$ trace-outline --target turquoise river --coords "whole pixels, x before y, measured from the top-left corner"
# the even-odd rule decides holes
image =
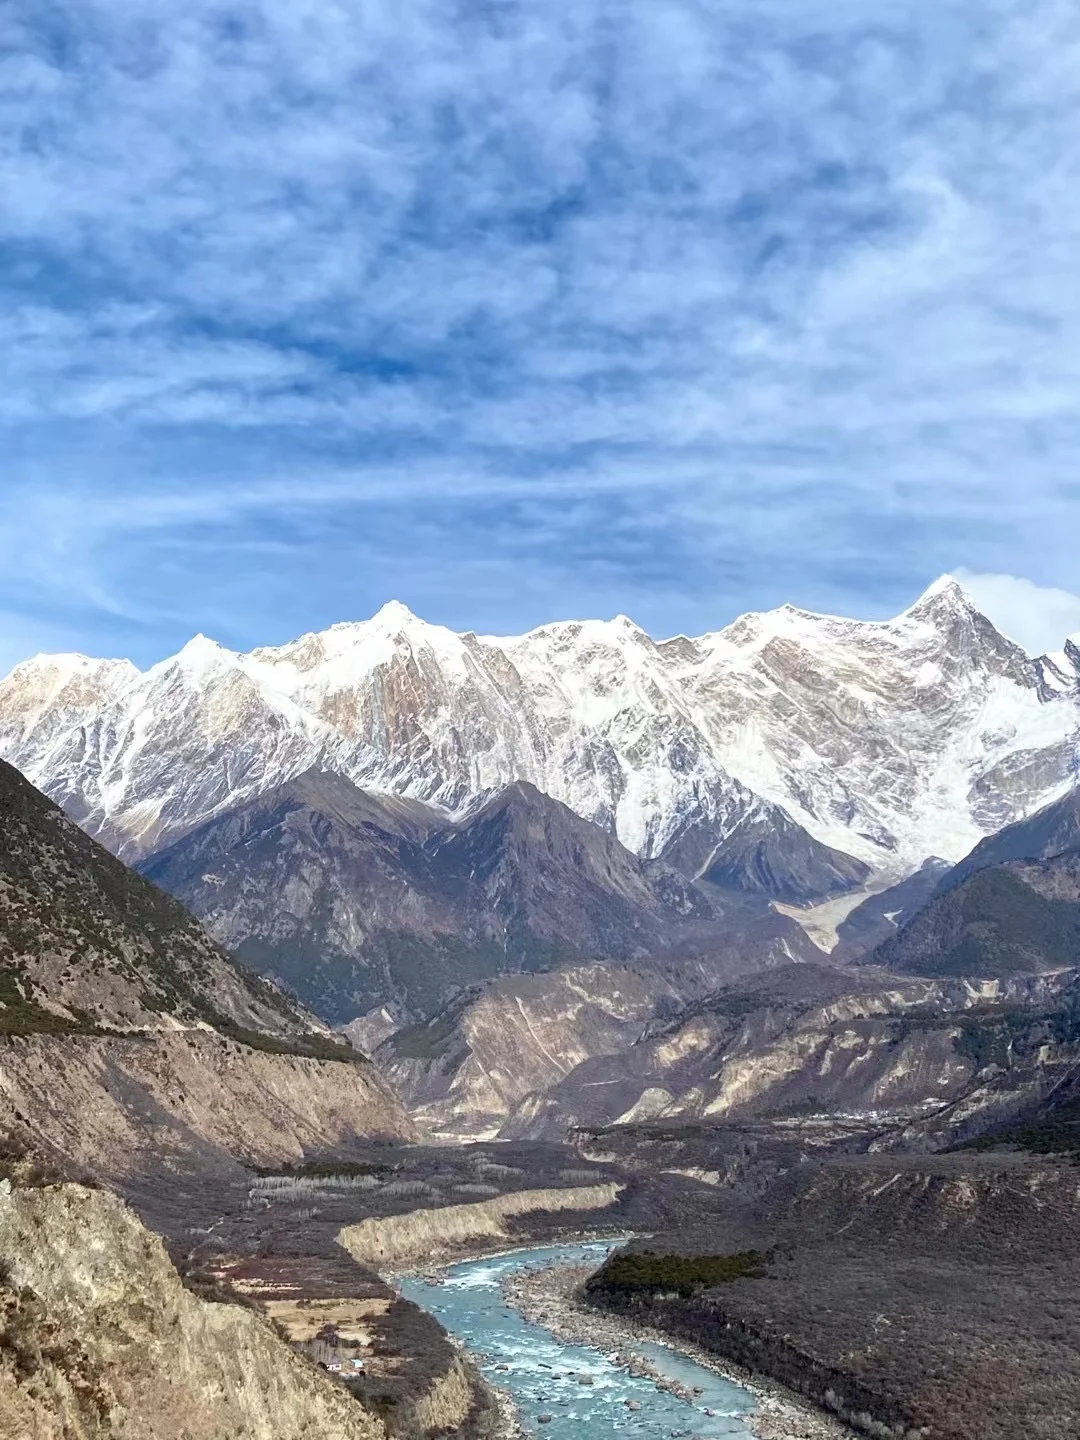
[[[667,1347],[628,1340],[626,1349],[646,1358],[665,1376],[701,1393],[689,1404],[657,1388],[653,1380],[632,1377],[607,1353],[560,1341],[544,1326],[530,1322],[504,1303],[500,1283],[515,1270],[555,1264],[598,1265],[608,1251],[608,1244],[587,1243],[530,1250],[459,1264],[441,1273],[441,1284],[415,1275],[401,1284],[404,1295],[437,1316],[446,1329],[466,1345],[489,1380],[512,1394],[527,1429],[549,1440],[603,1440],[616,1435],[652,1440],[658,1437],[752,1437],[744,1419],[755,1407],[754,1395]]]

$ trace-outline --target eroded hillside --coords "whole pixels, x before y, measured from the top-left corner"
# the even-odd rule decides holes
[[[0,764],[0,1075],[3,1081],[2,1128],[40,1149],[109,1178],[140,1170],[229,1167],[235,1160],[296,1159],[311,1148],[341,1147],[373,1134],[406,1137],[413,1131],[402,1107],[370,1062],[275,987],[236,964],[177,903],[111,857],[10,767]]]
[[[384,1423],[357,1403],[348,1391],[294,1353],[268,1323],[248,1308],[202,1300],[185,1289],[160,1243],[112,1193],[66,1184],[23,1187],[0,1179],[0,1434],[14,1440],[217,1440],[386,1440]]]

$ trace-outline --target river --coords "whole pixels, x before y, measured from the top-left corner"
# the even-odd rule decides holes
[[[605,1242],[543,1248],[461,1263],[442,1273],[442,1284],[433,1284],[419,1276],[410,1277],[400,1285],[406,1296],[435,1315],[449,1332],[465,1343],[490,1381],[513,1394],[526,1427],[548,1440],[604,1440],[615,1435],[648,1440],[675,1435],[753,1440],[742,1418],[756,1407],[754,1395],[667,1347],[628,1340],[627,1349],[650,1360],[665,1376],[702,1391],[692,1405],[656,1388],[654,1381],[632,1377],[602,1352],[561,1342],[546,1327],[530,1322],[502,1302],[501,1281],[515,1270],[552,1264],[599,1265],[609,1248]],[[641,1405],[638,1411],[629,1410],[627,1401]],[[581,1384],[580,1376],[591,1377],[591,1384]],[[552,1417],[541,1425],[539,1416]]]

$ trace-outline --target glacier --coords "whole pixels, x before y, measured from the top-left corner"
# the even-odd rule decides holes
[[[454,633],[390,601],[371,620],[339,624],[278,647],[236,653],[203,636],[143,672],[127,661],[43,654],[18,665],[0,684],[0,753],[119,855],[131,861],[161,848],[214,815],[313,769],[336,771],[366,790],[424,800],[454,817],[466,817],[507,784],[525,780],[611,832],[642,857],[663,856],[677,846],[701,862],[741,825],[795,822],[815,840],[866,863],[877,876],[900,877],[933,856],[956,861],[986,835],[1050,802],[1076,784],[1080,770],[1080,640],[1073,636],[1054,656],[1032,657],[997,631],[953,578],[946,575],[891,621],[858,621],[785,607],[746,615],[712,634],[656,640],[629,619],[553,623],[513,638]]]

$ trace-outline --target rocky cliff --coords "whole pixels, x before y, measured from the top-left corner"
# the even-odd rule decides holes
[[[520,1106],[560,1084],[577,1066],[594,1058],[626,1052],[656,1015],[678,1013],[689,1001],[710,993],[734,976],[786,965],[817,953],[797,927],[775,915],[769,923],[731,931],[726,944],[717,942],[687,956],[630,966],[597,963],[541,975],[506,977],[468,993],[431,1020],[399,1031],[377,1048],[376,1060],[406,1100],[415,1121],[429,1134],[447,1136],[493,1136]]]
[[[1076,970],[1000,979],[898,977],[876,969],[851,970],[803,961],[748,974],[716,990],[681,995],[672,975],[661,992],[647,977],[615,967],[499,982],[457,1010],[392,1037],[377,1052],[426,1134],[562,1140],[573,1129],[679,1122],[742,1123],[769,1119],[781,1124],[834,1120],[883,1131],[897,1127],[921,1148],[930,1148],[916,1133],[939,1116],[940,1144],[1037,1102],[1069,1065],[1080,1033],[1075,1017],[1079,989]]]
[[[298,1356],[262,1318],[246,1308],[201,1300],[184,1288],[161,1244],[113,1194],[71,1185],[20,1188],[3,1179],[0,1188],[0,1432],[11,1440],[262,1440],[385,1440],[385,1427],[337,1383]]]
[[[116,1037],[85,1035],[0,1037],[0,1107],[5,1131],[38,1151],[122,1183],[139,1174],[173,1169],[225,1171],[234,1160],[261,1165],[295,1162],[312,1153],[342,1152],[371,1137],[407,1139],[415,1132],[399,1101],[370,1063],[316,1059],[260,1049],[211,1033],[184,1032],[149,1036]]]

